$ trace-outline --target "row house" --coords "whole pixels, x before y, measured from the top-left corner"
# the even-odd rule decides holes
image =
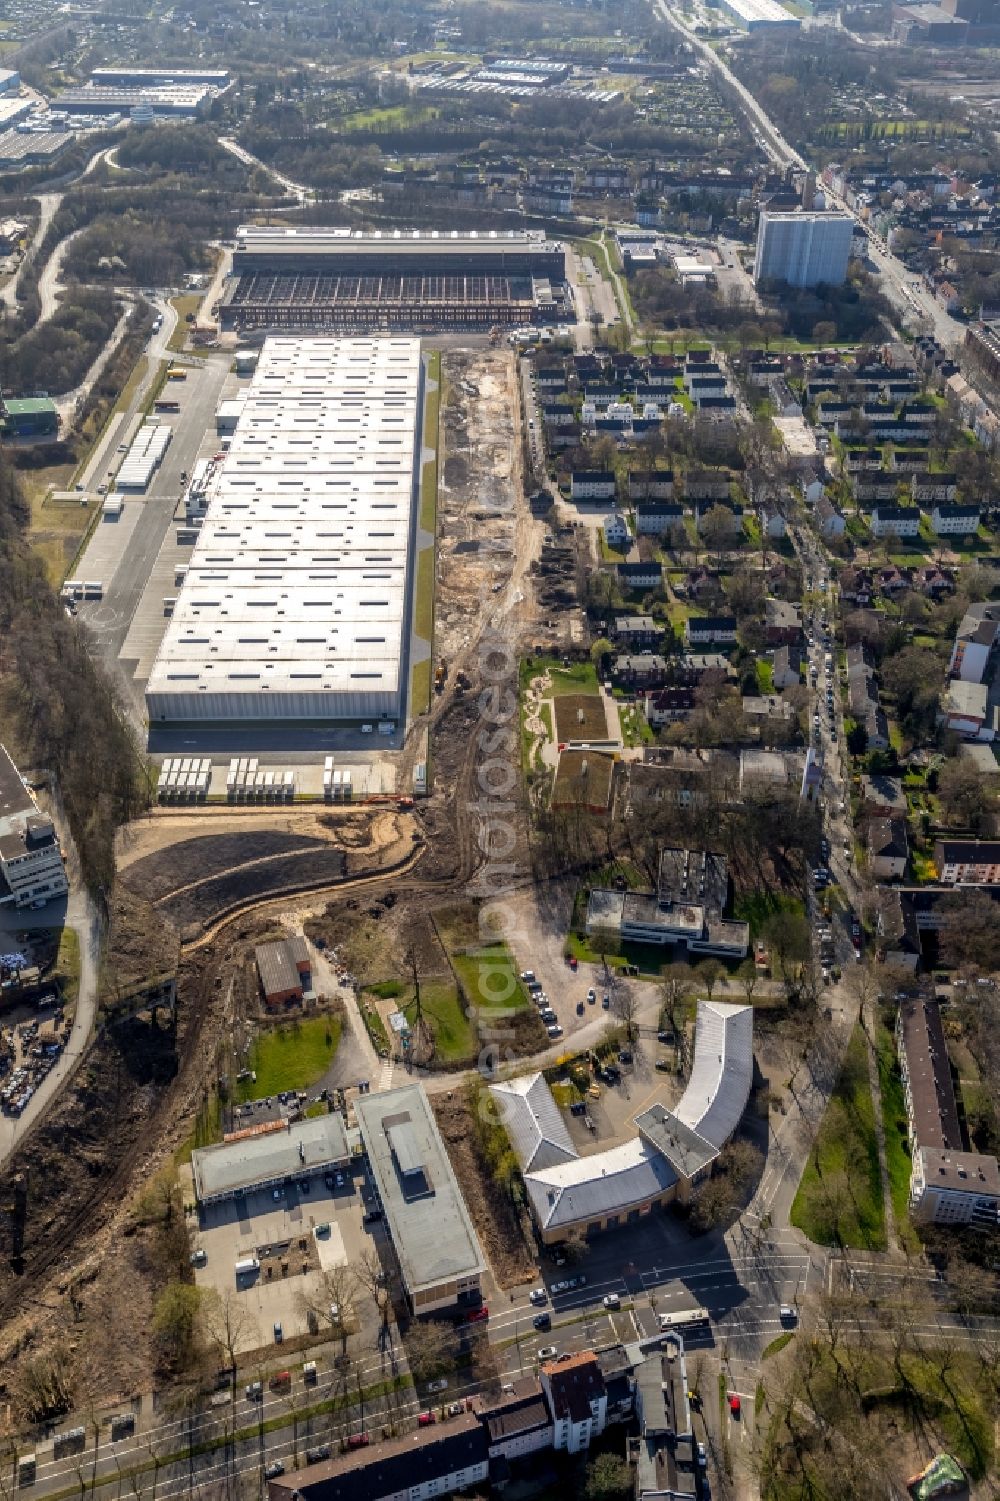
[[[659,563],[637,561],[616,564],[616,575],[621,588],[631,591],[646,591],[658,589],[662,584],[662,567]]]
[[[612,664],[612,677],[617,687],[638,690],[643,692],[666,685],[669,680],[670,670],[666,661],[661,655],[649,651],[634,654],[622,655],[615,658]]]
[[[704,617],[689,617],[685,624],[684,631],[685,642],[688,646],[729,645],[735,644],[737,637],[737,622],[734,616],[706,616]]]
[[[675,526],[683,526],[684,508],[678,503],[653,500],[638,500],[635,507],[636,525],[636,535],[661,537],[669,534]]]
[[[694,509],[696,529],[700,533],[703,529],[706,518],[713,513],[719,510],[726,512],[728,516],[730,529],[735,536],[742,528],[744,512],[742,505],[730,501],[714,500],[700,502],[695,505]]]
[[[573,406],[565,403],[543,403],[542,408],[542,418],[546,426],[567,427],[576,425],[576,414]]]
[[[634,502],[672,500],[674,493],[674,475],[672,470],[631,470],[628,476],[628,489],[629,499]]]
[[[981,512],[979,507],[974,505],[950,504],[935,504],[930,516],[931,526],[936,536],[956,536],[969,537],[977,534],[981,521]]]
[[[851,447],[844,450],[842,466],[845,473],[850,476],[856,475],[870,471],[880,471],[883,467],[883,457],[881,449],[877,447]]]
[[[571,498],[575,501],[583,500],[602,501],[613,501],[616,496],[616,477],[613,471],[573,471],[571,478]]]
[[[648,650],[659,646],[662,642],[664,634],[664,625],[649,614],[615,616],[611,632],[612,638],[617,645],[625,647],[629,650]]]
[[[725,501],[729,499],[734,476],[730,471],[722,469],[689,469],[684,476],[684,496],[690,503],[710,501]]]
[[[873,535],[879,539],[888,536],[894,536],[900,539],[916,538],[919,534],[921,514],[917,506],[892,506],[878,505],[872,510],[870,524]]]
[[[957,476],[952,472],[937,472],[923,471],[914,474],[911,481],[911,492],[915,502],[954,502],[957,495]]]
[[[925,447],[908,447],[893,446],[888,463],[888,467],[899,475],[914,475],[926,470],[929,459],[929,450]]]
[[[896,476],[880,471],[864,471],[851,477],[850,483],[852,492],[859,506],[873,502],[893,502],[898,494],[900,482]]]

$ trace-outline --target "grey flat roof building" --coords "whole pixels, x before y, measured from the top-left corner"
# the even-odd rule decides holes
[[[374,230],[331,227],[241,225],[237,230],[233,267],[235,275],[259,270],[283,273],[314,271],[366,275],[404,271],[407,275],[425,272],[456,275],[496,272],[565,278],[564,246],[536,230],[433,230],[399,229]]]
[[[196,1195],[200,1203],[207,1204],[234,1198],[295,1178],[307,1177],[347,1163],[351,1156],[343,1124],[338,1116],[331,1114],[294,1123],[283,1123],[279,1129],[241,1137],[220,1145],[197,1149],[191,1154]]]
[[[415,1312],[427,1312],[477,1292],[487,1264],[423,1087],[411,1084],[385,1092],[359,1097],[355,1106],[362,1138],[409,1297]]]

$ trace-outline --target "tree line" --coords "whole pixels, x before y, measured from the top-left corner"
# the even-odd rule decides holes
[[[30,512],[8,454],[0,452],[0,718],[11,749],[21,763],[47,769],[53,774],[79,854],[83,879],[90,889],[106,895],[113,883],[115,830],[148,805],[148,787],[141,753],[108,675],[90,658],[83,628],[67,616],[45,576],[42,563],[25,539]]]

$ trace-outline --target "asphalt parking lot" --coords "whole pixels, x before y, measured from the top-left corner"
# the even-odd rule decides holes
[[[364,1206],[360,1180],[344,1173],[342,1187],[329,1186],[321,1176],[310,1179],[307,1193],[300,1184],[286,1185],[278,1200],[269,1189],[203,1209],[193,1237],[193,1251],[205,1253],[205,1263],[194,1267],[196,1284],[215,1289],[224,1305],[237,1296],[244,1316],[236,1349],[242,1353],[275,1343],[274,1326],[280,1324],[284,1341],[308,1333],[307,1302],[322,1300],[325,1274],[337,1267],[357,1264],[382,1227],[363,1225]],[[258,1272],[236,1278],[236,1262],[256,1256],[261,1264]],[[357,1317],[364,1314],[363,1308],[353,1309]],[[356,1292],[355,1303],[365,1295]]]

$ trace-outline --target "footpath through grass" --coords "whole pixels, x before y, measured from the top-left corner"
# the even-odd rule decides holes
[[[237,1085],[237,1100],[243,1100],[276,1094],[288,1090],[305,1090],[315,1084],[327,1070],[336,1053],[342,1031],[342,1017],[324,1015],[293,1020],[261,1033],[254,1041],[247,1067],[256,1074],[256,1081],[247,1080]]]
[[[841,1074],[827,1108],[792,1207],[790,1221],[816,1243],[882,1251],[887,1245],[881,1177],[875,1128],[874,1106],[869,1086],[866,1041],[860,1026],[855,1027],[847,1050]]]

